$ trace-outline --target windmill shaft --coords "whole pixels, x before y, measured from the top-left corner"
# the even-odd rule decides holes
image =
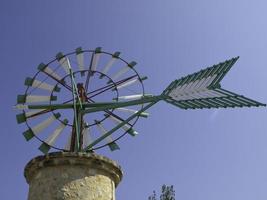
[[[74,104],[73,106],[75,114],[73,124],[75,124],[75,125],[72,130],[71,143],[70,150],[73,151],[80,151],[83,145],[83,132],[82,134],[84,119],[83,121],[83,116],[82,109],[83,111],[82,103],[84,103],[85,102],[87,98],[86,95],[85,90],[82,83],[78,83],[77,86],[77,97],[81,102],[81,104],[80,103],[78,104],[76,102],[76,107]],[[74,99],[76,99],[75,96],[74,94]],[[77,106],[79,105],[82,105],[79,107]]]
[[[169,98],[163,95],[157,95],[159,96],[145,97],[141,99],[129,101],[121,102],[110,102],[92,103],[82,103],[83,108],[90,108],[99,109],[98,111],[103,110],[107,109],[111,109],[115,108],[124,107],[146,103],[152,102],[158,100],[163,100],[167,98]],[[41,105],[30,105],[29,104],[28,109],[49,109],[53,110],[62,109],[73,109],[73,104],[59,104],[49,105],[45,105],[39,104]],[[97,112],[97,111],[88,111],[85,110],[84,113]],[[76,105],[78,106],[79,104],[77,103]]]
[[[78,93],[78,91],[76,89],[73,74],[71,70],[70,68],[70,70],[72,86],[73,103],[74,115],[74,123],[73,121],[74,126],[72,131],[72,135],[71,146],[74,142],[74,149],[76,152],[79,151],[80,145],[79,147],[80,131],[80,126],[78,120],[78,116],[79,112],[77,108],[78,108],[78,105],[76,99],[79,98]],[[72,149],[72,146],[71,147]]]
[[[142,104],[147,103],[156,102],[165,98],[164,96],[158,95],[160,96],[146,97],[145,97],[141,99],[124,102],[110,103],[107,104],[103,103],[102,105],[98,103],[91,103],[95,105],[93,106],[89,106],[92,107],[83,111],[84,115],[86,113],[91,113],[106,110],[118,108],[125,107]],[[86,108],[88,104],[86,104],[85,106]]]

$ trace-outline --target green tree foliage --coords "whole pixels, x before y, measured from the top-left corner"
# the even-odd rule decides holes
[[[167,186],[164,184],[161,189],[160,200],[175,200],[175,191],[173,187],[173,185],[169,186]],[[157,197],[156,193],[154,190],[152,195],[148,197],[148,200],[158,200]]]
[[[149,196],[148,200],[157,200],[156,193],[154,190],[153,193],[151,196]]]

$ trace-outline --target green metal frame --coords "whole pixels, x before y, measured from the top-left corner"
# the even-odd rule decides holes
[[[231,108],[237,107],[266,106],[266,104],[261,103],[221,88],[220,82],[231,68],[235,64],[239,57],[236,57],[231,59],[187,76],[181,78],[174,81],[165,89],[161,95],[153,96],[143,96],[141,99],[119,102],[82,103],[80,99],[71,68],[69,69],[71,78],[72,86],[73,104],[52,104],[48,105],[44,104],[28,105],[28,109],[45,109],[49,110],[66,109],[74,109],[74,117],[76,133],[76,142],[75,151],[85,151],[87,152],[92,151],[93,147],[122,127],[127,124],[133,119],[138,116],[148,117],[144,112],[159,101],[163,100],[173,105],[182,109],[224,108],[233,107]],[[95,112],[103,111],[131,106],[140,104],[146,104],[142,109],[136,112],[100,137],[83,149],[79,145],[80,131],[82,115]],[[176,96],[171,96],[172,92],[190,84],[190,82],[192,86],[194,82],[204,80],[206,81],[210,76],[215,78],[206,86],[205,91],[211,91],[216,93],[218,97],[194,98],[188,98],[185,100],[177,100]],[[26,122],[27,118],[24,111],[16,116],[18,123]],[[30,128],[26,131],[23,134],[26,140],[30,140],[34,135],[33,131]],[[45,153],[49,152],[50,147],[48,144],[44,143],[38,148]],[[17,102],[24,104],[26,101],[26,95],[18,95]],[[117,144],[114,141],[108,144],[111,150],[115,150],[119,148]],[[25,81],[25,85],[32,85],[34,78],[27,78]],[[60,60],[65,56],[61,53],[57,53],[57,59]],[[129,128],[128,133],[133,136],[135,136],[133,128]],[[111,57],[118,58],[121,52],[115,52]],[[101,53],[101,48],[95,48],[94,54]],[[76,54],[82,53],[84,51],[80,48],[76,48]],[[132,68],[136,65],[136,62],[132,62],[127,65]],[[44,64],[39,66],[39,70],[44,70],[45,66]],[[56,96],[51,96],[51,101],[56,100]],[[61,88],[56,88],[53,90],[57,91]],[[141,81],[147,77],[140,79]],[[59,117],[57,114],[55,117]]]
[[[126,124],[141,113],[143,112],[155,104],[160,100],[158,99],[152,102],[147,105],[140,110],[136,113],[132,115],[121,123],[112,129],[102,136],[97,139],[85,148],[84,151],[91,151],[91,149],[92,147],[100,142],[120,128]]]
[[[182,109],[194,109],[213,108],[242,107],[247,106],[245,107],[257,106],[255,107],[262,106],[266,106],[266,105],[243,96],[234,93],[221,88],[220,82],[231,68],[235,64],[239,57],[236,57],[231,59],[200,71],[182,78],[174,81],[164,90],[162,94],[169,97],[165,99],[165,101]],[[219,94],[223,95],[222,97],[204,98],[199,98],[184,100],[177,100],[169,96],[171,92],[177,88],[196,81],[204,79],[215,75],[216,76],[212,82],[211,82],[207,88],[210,91],[214,91]]]

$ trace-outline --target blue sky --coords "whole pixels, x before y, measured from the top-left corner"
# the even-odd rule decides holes
[[[225,88],[252,98],[263,103],[267,103],[266,84],[266,63],[267,41],[266,0],[226,0],[222,1],[212,0],[195,1],[191,0],[134,0],[93,1],[39,0],[1,0],[0,5],[0,44],[1,56],[0,63],[2,74],[0,87],[2,94],[0,111],[2,124],[1,143],[2,160],[1,165],[1,199],[26,199],[28,187],[23,176],[23,168],[30,159],[40,154],[37,142],[26,143],[22,135],[25,126],[16,124],[15,111],[11,108],[16,102],[16,96],[26,90],[23,84],[25,77],[34,75],[38,63],[50,61],[58,51],[69,52],[80,46],[90,50],[101,45],[108,52],[121,51],[124,59],[137,61],[136,70],[150,78],[144,83],[147,93],[160,94],[172,80],[236,56],[241,57],[221,83]],[[148,110],[151,116],[145,120],[141,119],[135,128],[141,133],[135,138],[126,137],[119,143],[122,150],[112,153],[104,152],[105,155],[119,162],[124,170],[124,178],[117,190],[117,199],[137,200],[145,199],[155,190],[159,190],[162,184],[174,184],[177,199],[190,200],[224,200],[249,199],[265,200],[267,196],[267,157],[266,108],[254,108],[184,111],[162,102]]]

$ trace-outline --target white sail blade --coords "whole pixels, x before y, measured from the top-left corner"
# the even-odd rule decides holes
[[[30,117],[41,112],[45,110],[46,109],[36,109],[33,111],[25,112],[25,116],[28,117]],[[37,114],[36,116],[38,116]]]
[[[114,142],[113,141],[112,137],[110,136],[108,136],[104,139],[106,140],[111,151],[114,151],[120,149],[118,145]],[[101,122],[98,122],[96,121],[97,124],[96,124],[98,128],[102,135],[106,134],[107,132],[107,131],[103,126]]]
[[[57,73],[47,66],[43,71],[48,74],[52,77],[57,80],[61,80],[63,78],[57,74]]]
[[[54,87],[54,86],[40,81],[38,80],[34,80],[32,84],[32,87],[37,88],[38,88],[49,91],[53,91]]]
[[[60,117],[60,114],[58,113],[54,115],[53,115],[37,125],[32,128],[33,133],[36,134],[40,132],[46,128],[58,118]]]
[[[80,70],[84,70],[85,69],[84,66],[84,54],[83,53],[79,53],[75,56],[77,57],[78,66]]]
[[[97,66],[100,58],[101,53],[95,53],[93,56],[92,66],[91,69],[92,71],[96,71]]]
[[[136,77],[132,80],[126,81],[125,83],[121,84],[120,83],[117,87],[117,89],[121,89],[125,87],[129,86],[137,82],[139,79],[140,78]]]
[[[174,96],[176,100],[187,100],[198,99],[207,98],[222,97],[227,96],[223,94],[212,90],[204,89],[200,91],[192,91],[187,93],[181,92],[183,93],[176,93],[176,95]]]
[[[25,83],[25,85],[33,87],[33,88],[37,88],[45,90],[52,92],[53,91],[59,92],[60,90],[60,89],[57,85],[56,87],[52,85],[46,83],[42,81],[39,81],[39,80],[28,77],[29,78],[26,78],[24,85]]]
[[[33,95],[29,95],[27,96],[26,97],[26,103],[42,102],[46,102],[51,100],[51,96],[45,96]]]
[[[169,95],[176,100],[186,100],[195,99],[197,95],[200,98],[205,98],[220,97],[223,95],[210,89],[208,89],[208,87],[216,77],[216,75],[213,76],[209,76],[205,78],[198,80],[194,82],[190,82],[190,83],[179,86],[172,90]]]
[[[98,122],[96,123],[97,127],[101,133],[103,135],[107,133],[107,131],[104,127],[102,123]],[[113,140],[111,136],[108,136],[104,139],[106,139],[108,143],[112,142]]]
[[[67,141],[66,145],[65,145],[64,149],[69,151],[71,146],[71,143],[72,135],[70,132],[70,134]]]
[[[57,97],[55,96],[47,96],[31,95],[18,95],[17,98],[17,102],[18,104],[29,103],[40,102],[55,101],[57,100]]]
[[[28,118],[32,118],[31,119],[38,117],[36,116],[41,116],[39,115],[43,113],[41,112],[45,110],[43,109],[39,109],[37,110],[26,112],[24,111],[23,113],[16,115],[17,122],[20,124],[21,123],[26,122]]]
[[[112,78],[114,80],[116,80],[121,76],[130,70],[130,68],[128,65],[124,67],[117,72]]]
[[[52,134],[53,135],[51,135],[47,138],[45,142],[49,145],[52,146],[55,142],[56,140],[60,135],[62,133],[68,122],[67,120],[64,120],[64,123],[61,122],[59,126],[56,128]]]
[[[12,107],[15,109],[21,110],[28,109],[28,105],[18,104]]]
[[[202,79],[196,87],[196,89],[202,89],[207,88],[210,84],[216,77],[216,75],[214,75],[212,76],[207,77],[204,79]]]
[[[112,57],[103,69],[102,72],[103,74],[107,74],[107,73],[111,67],[115,62],[117,59],[118,58]]]
[[[132,61],[131,63],[127,63],[129,64],[125,66],[126,67],[120,68],[122,69],[118,71],[112,78],[114,80],[116,80],[121,76],[127,72],[137,64],[136,62]]]
[[[65,70],[66,74],[69,74],[70,72],[71,67],[68,57],[65,56],[63,57],[60,59],[59,58],[59,62],[63,69]]]
[[[107,73],[112,66],[119,57],[120,53],[121,52],[115,52],[112,56],[112,57],[107,63],[103,69],[102,72],[103,74],[107,74]]]
[[[88,127],[84,128],[82,132],[83,138],[83,147],[85,148],[90,144],[93,142],[93,141],[90,134],[90,129],[91,128]]]
[[[130,135],[134,136],[138,134],[138,132],[133,130],[130,125],[126,124],[121,127],[125,132],[129,132],[129,134],[132,134]],[[123,122],[123,121],[115,117],[110,115],[109,118],[110,119],[117,125],[118,125]]]

